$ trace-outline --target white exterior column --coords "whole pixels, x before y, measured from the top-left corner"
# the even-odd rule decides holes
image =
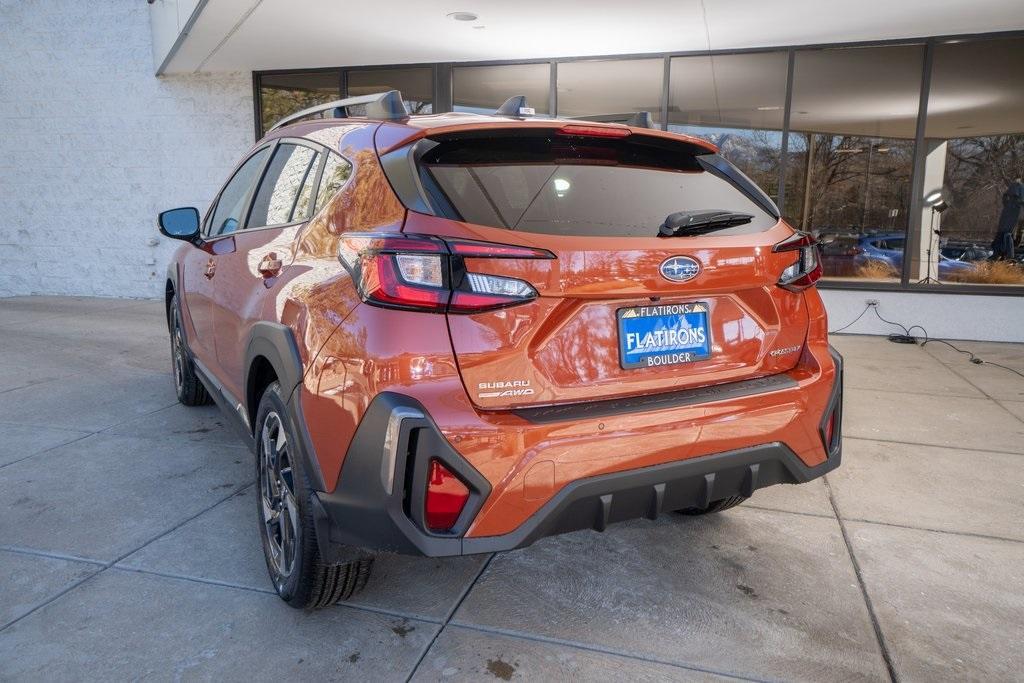
[[[910,282],[916,282],[927,277],[938,278],[939,238],[933,231],[940,228],[941,214],[933,213],[930,206],[921,205],[920,237],[916,251],[907,255],[910,260]],[[946,164],[947,144],[945,140],[925,139],[926,154],[922,198],[943,187]],[[912,244],[909,239],[906,244]],[[929,259],[929,249],[931,254]]]

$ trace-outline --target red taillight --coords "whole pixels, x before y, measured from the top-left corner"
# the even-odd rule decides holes
[[[424,514],[426,526],[432,531],[448,531],[455,525],[470,497],[470,492],[467,486],[439,460],[431,459],[429,466]]]
[[[791,291],[800,291],[813,285],[822,277],[822,267],[817,248],[817,242],[814,237],[806,233],[797,232],[790,237],[774,246],[773,252],[797,252],[797,260],[783,269],[778,282],[779,286]]]
[[[559,129],[557,134],[561,136],[582,137],[619,138],[623,138],[631,135],[631,131],[627,128],[604,126],[568,124]]]
[[[467,272],[463,261],[467,258],[505,258],[550,259],[556,257],[544,249],[461,240],[444,241],[435,237],[403,234],[361,233],[344,233],[339,241],[339,260],[350,273],[364,301],[377,306],[434,312],[473,313],[525,303],[537,297],[537,292],[528,282],[513,278]]]

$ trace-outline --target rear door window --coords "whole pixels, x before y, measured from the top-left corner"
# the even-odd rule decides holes
[[[426,169],[456,218],[472,223],[532,233],[605,237],[654,237],[668,215],[682,211],[725,210],[753,215],[751,223],[717,229],[715,234],[740,234],[768,230],[778,221],[736,185],[699,162],[704,148],[642,136],[647,140],[621,140],[565,138],[554,136],[518,136],[505,138],[473,138],[442,142],[423,154],[419,163]]]
[[[300,201],[310,176],[315,175],[318,163],[318,153],[305,145],[289,143],[280,143],[277,148],[265,172],[254,200],[247,223],[246,228],[284,225],[308,219],[309,195],[307,192],[304,202]]]

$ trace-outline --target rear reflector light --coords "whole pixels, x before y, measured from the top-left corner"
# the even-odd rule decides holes
[[[363,300],[376,306],[433,312],[475,313],[524,303],[538,297],[537,291],[527,282],[514,278],[468,272],[465,265],[465,258],[501,258],[554,259],[553,253],[541,249],[461,240],[447,242],[435,237],[403,234],[397,235],[378,233],[344,233],[339,241],[339,260],[352,277]]]
[[[470,497],[470,490],[456,475],[437,459],[431,459],[429,466],[424,515],[426,526],[432,531],[448,531],[455,525]]]
[[[790,237],[774,246],[773,252],[796,252],[796,260],[782,271],[778,282],[779,286],[791,291],[800,291],[813,285],[822,277],[822,267],[818,253],[817,242],[814,237],[806,233],[797,232]]]
[[[821,435],[827,456],[832,454],[838,446],[838,441],[840,436],[838,432],[840,410],[837,404],[831,410],[821,429]]]
[[[584,137],[617,138],[623,138],[631,135],[631,131],[627,128],[612,127],[588,125],[580,125],[570,124],[559,129],[557,134],[561,136]]]

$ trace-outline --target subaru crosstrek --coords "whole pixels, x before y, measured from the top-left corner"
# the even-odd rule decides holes
[[[532,118],[522,98],[513,98],[493,116],[456,113],[410,117],[396,91],[301,111],[273,128],[243,159],[202,219],[193,207],[163,212],[159,219],[162,234],[185,241],[167,271],[166,302],[177,396],[187,406],[215,401],[256,453],[257,513],[267,567],[280,597],[295,607],[319,607],[345,599],[365,583],[375,552],[439,556],[487,553],[522,547],[541,537],[669,512],[712,513],[734,506],[767,485],[806,482],[834,469],[840,461],[841,359],[828,345],[825,309],[814,285],[821,271],[814,239],[787,226],[770,199],[704,140],[639,126]]]

